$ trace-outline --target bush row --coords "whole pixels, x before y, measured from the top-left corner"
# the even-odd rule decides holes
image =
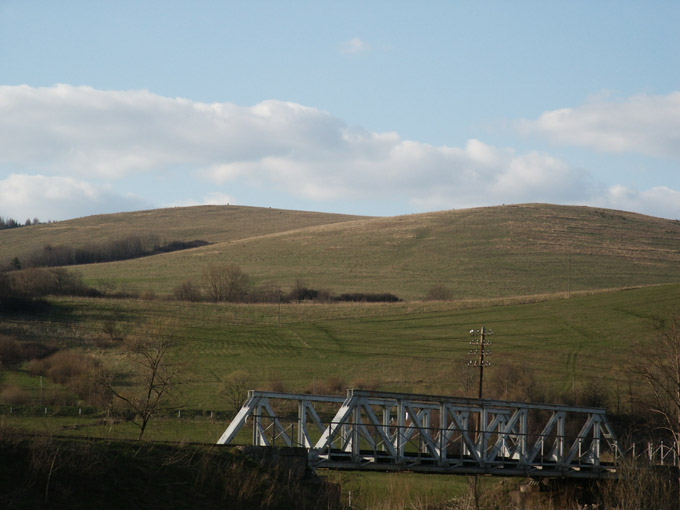
[[[84,284],[81,273],[62,268],[42,269],[32,268],[27,270],[8,272],[0,272],[0,299],[7,303],[11,304],[12,300],[29,300],[50,295],[77,295],[94,297],[99,296],[100,292]]]
[[[9,263],[8,269],[16,269],[35,267],[51,267],[86,264],[125,260],[143,257],[161,253],[165,253],[193,248],[210,244],[202,240],[162,242],[156,235],[146,235],[144,236],[129,236],[124,238],[96,244],[91,244],[77,248],[66,246],[58,246],[46,245],[41,249],[28,254],[21,261],[17,256]]]

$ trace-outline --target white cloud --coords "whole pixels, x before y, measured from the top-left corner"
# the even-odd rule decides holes
[[[308,199],[323,200],[358,199],[375,199],[399,196],[407,199],[420,208],[457,207],[487,203],[515,202],[536,200],[551,201],[564,201],[586,193],[591,183],[587,174],[572,169],[557,159],[538,153],[519,155],[510,149],[498,149],[476,140],[469,141],[465,148],[438,147],[401,139],[395,134],[378,135],[368,134],[361,140],[353,132],[352,143],[346,142],[345,150],[338,154],[330,153],[323,157],[309,158],[290,155],[283,157],[265,157],[255,161],[218,165],[208,170],[207,175],[219,183],[238,178],[247,179],[253,182],[277,182],[291,193]]]
[[[49,88],[16,87],[8,86],[0,87],[0,166],[11,166],[21,171],[36,171],[60,174],[64,172],[116,179],[135,172],[161,169],[173,165],[186,164],[201,166],[224,160],[232,161],[253,159],[263,152],[278,154],[294,150],[298,145],[322,142],[335,121],[321,111],[290,103],[266,101],[251,108],[241,107],[228,103],[208,104],[161,97],[145,91],[101,91],[86,87],[59,85]]]
[[[680,91],[661,96],[641,95],[631,97],[623,101],[606,101],[607,97],[594,98],[592,102],[576,108],[566,108],[545,112],[536,121],[524,121],[520,123],[520,129],[530,133],[537,132],[546,136],[555,143],[588,147],[599,151],[610,152],[638,152],[650,156],[680,158]]]
[[[599,197],[593,199],[592,204],[602,207],[630,211],[643,211],[647,214],[655,216],[676,219],[680,219],[680,191],[673,190],[664,186],[654,187],[650,189],[641,191],[631,189],[618,185],[607,188]]]
[[[351,39],[342,43],[340,47],[341,53],[346,54],[356,54],[365,52],[370,50],[370,45],[365,42],[361,39],[357,37]]]
[[[163,207],[184,207],[204,205],[228,205],[237,203],[235,199],[232,197],[223,193],[217,192],[212,192],[205,195],[201,200],[187,199],[177,201],[165,204]]]
[[[0,176],[14,174],[0,181],[0,215],[52,219],[150,206],[148,202],[111,192],[112,187],[90,184],[93,178],[116,182],[116,189],[134,189],[148,194],[156,187],[148,182],[161,183],[166,196],[178,197],[171,205],[186,205],[234,203],[233,196],[254,195],[242,191],[243,185],[263,194],[273,192],[311,201],[359,201],[410,204],[416,211],[524,202],[589,203],[598,200],[606,203],[652,205],[651,190],[626,201],[612,191],[603,196],[591,175],[547,154],[496,147],[470,139],[464,147],[436,146],[401,138],[396,132],[377,133],[350,127],[326,112],[293,103],[269,100],[247,108],[223,102],[211,104],[161,97],[145,91],[101,91],[86,87],[59,85],[50,88],[0,87]],[[153,172],[141,185],[135,178]],[[196,201],[182,198],[184,194],[202,197]],[[665,215],[678,216],[678,205]],[[676,197],[670,189],[663,197]]]
[[[22,222],[27,218],[38,218],[43,221],[64,219],[100,213],[106,213],[147,208],[149,204],[141,199],[117,195],[106,188],[98,187],[83,181],[68,177],[60,177],[37,175],[12,174],[0,182],[0,216],[13,218]]]
[[[168,168],[196,168],[197,174],[219,185],[244,181],[253,186],[272,187],[306,199],[321,200],[399,198],[422,204],[446,202],[449,207],[473,204],[530,200],[565,200],[587,188],[587,177],[557,160],[539,153],[517,154],[511,149],[498,149],[473,139],[463,148],[435,146],[403,139],[395,132],[376,133],[350,127],[323,111],[297,104],[271,100],[246,108],[227,103],[208,104],[158,96],[145,91],[101,91],[86,87],[59,85],[50,88],[0,87],[0,133],[0,166],[83,179],[86,175],[117,179],[136,173],[154,171],[170,173]]]

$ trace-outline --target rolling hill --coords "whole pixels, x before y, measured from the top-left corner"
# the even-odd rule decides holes
[[[310,226],[346,221],[364,217],[335,214],[307,212],[237,206],[197,206],[171,208],[112,214],[96,215],[65,221],[41,224],[25,227],[0,231],[0,261],[41,249],[46,245],[82,247],[89,244],[136,235],[154,234],[168,241],[177,240],[184,241],[200,239],[213,243],[228,241]]]
[[[257,285],[267,284],[287,289],[300,278],[310,287],[340,292],[391,292],[406,300],[422,299],[433,285],[444,285],[452,291],[454,298],[482,298],[616,288],[680,282],[680,222],[626,212],[586,207],[529,204],[446,211],[384,218],[373,218],[231,206],[182,208],[101,216],[0,232],[0,260],[21,255],[44,245],[76,245],[153,231],[168,240],[204,239],[213,245],[132,260],[78,267],[88,282],[108,280],[130,290],[153,291],[158,295],[170,294],[173,288],[189,278],[199,284],[204,266],[211,263],[239,264]]]

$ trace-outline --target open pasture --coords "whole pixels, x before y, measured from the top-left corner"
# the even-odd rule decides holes
[[[487,372],[489,391],[500,391],[491,384],[511,367],[534,373],[537,381],[554,390],[576,389],[590,381],[602,381],[613,394],[628,391],[626,369],[631,362],[631,345],[654,337],[657,321],[670,315],[680,301],[680,284],[600,293],[577,294],[568,299],[563,295],[486,301],[418,302],[386,304],[309,304],[261,305],[184,303],[168,301],[112,300],[73,298],[55,300],[52,309],[40,317],[3,319],[1,333],[28,340],[51,339],[60,347],[88,352],[109,364],[119,358],[119,347],[100,344],[112,326],[122,335],[132,332],[144,321],[163,321],[176,344],[174,355],[182,367],[181,399],[189,409],[230,410],[221,388],[228,375],[237,370],[246,371],[252,388],[321,393],[343,387],[366,387],[392,391],[450,394],[469,394],[477,372],[466,367],[470,340],[469,330],[484,325],[493,330],[492,365]],[[18,379],[37,398],[37,380],[19,371],[6,377]]]

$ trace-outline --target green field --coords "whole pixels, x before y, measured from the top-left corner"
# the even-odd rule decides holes
[[[501,377],[509,366],[529,370],[545,385],[558,391],[597,377],[605,379],[614,391],[624,391],[626,364],[631,362],[631,344],[654,337],[656,320],[669,316],[680,301],[680,284],[581,295],[508,299],[496,302],[419,302],[384,304],[324,304],[244,305],[74,298],[55,299],[53,308],[40,316],[4,318],[0,333],[28,340],[52,338],[60,347],[83,350],[107,362],[118,358],[117,347],[97,347],[106,323],[113,317],[120,332],[131,331],[141,322],[152,317],[172,324],[171,334],[177,344],[175,355],[182,363],[183,381],[182,392],[188,408],[225,411],[227,405],[220,391],[223,380],[235,370],[247,370],[253,389],[263,389],[277,383],[292,392],[320,390],[331,376],[343,380],[347,387],[367,385],[385,390],[446,394],[464,394],[466,381],[475,375],[467,367],[470,329],[484,325],[494,330],[492,363],[488,378]],[[39,390],[36,381],[19,372],[5,375],[10,380],[17,378],[35,396]]]

